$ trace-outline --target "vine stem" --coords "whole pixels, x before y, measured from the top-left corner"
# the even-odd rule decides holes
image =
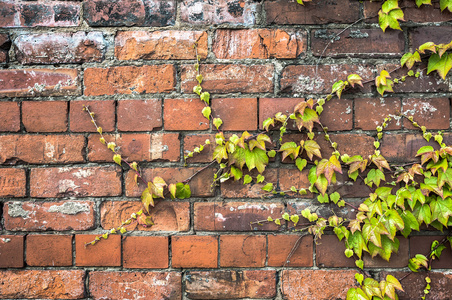
[[[181,182],[185,184],[189,182],[197,175],[211,166],[216,162],[216,160],[212,160],[210,163],[194,173],[194,174],[189,177],[183,181]]]

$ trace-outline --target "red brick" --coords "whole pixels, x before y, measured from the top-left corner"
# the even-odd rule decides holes
[[[26,178],[25,169],[7,168],[0,168],[0,198],[7,197],[24,197],[26,194]]]
[[[148,131],[157,130],[162,127],[162,99],[150,99],[148,100],[122,100],[118,101],[117,115],[118,119],[118,130],[123,131]]]
[[[68,106],[66,101],[24,101],[22,104],[22,121],[27,132],[63,132],[67,130],[67,114]]]
[[[169,261],[168,250],[168,237],[154,236],[128,236],[123,238],[123,268],[168,268]]]
[[[8,34],[2,34],[4,33],[0,34],[0,63],[5,63],[9,61],[9,57],[8,52],[10,48],[11,44],[10,38],[9,38]]]
[[[302,53],[306,52],[307,44],[306,32],[302,31],[274,29],[241,29],[237,30],[231,29],[217,29],[213,46],[213,52],[218,59],[260,59],[279,58],[283,59],[296,58]]]
[[[450,38],[449,34],[451,29],[452,28],[444,26],[439,27],[435,26],[433,27],[427,27],[413,28],[410,34],[412,49],[415,50],[421,45],[427,42],[433,42],[436,44],[444,43],[446,44],[450,42]],[[452,14],[449,13],[451,19],[452,18]],[[446,12],[447,10],[443,11]]]
[[[165,99],[164,106],[164,114],[165,130],[204,130],[209,129],[209,121],[203,116],[201,112],[205,105],[203,102],[198,99]]]
[[[145,299],[161,299],[182,300],[182,293],[181,274],[176,272],[139,272],[95,271],[90,273],[89,279],[90,281],[89,288],[90,294],[93,299],[138,299],[142,297]]]
[[[218,240],[216,236],[176,236],[172,238],[172,268],[216,268],[218,265]]]
[[[18,36],[14,41],[14,45],[16,52],[16,58],[20,64],[43,64],[72,63],[99,62],[103,60],[106,48],[106,42],[101,32],[54,33],[49,34],[30,34]]]
[[[83,111],[83,107],[84,105],[89,107],[90,111],[96,115],[94,117],[97,125],[102,128],[103,132],[109,132],[115,130],[115,100],[96,100],[90,101],[80,100],[70,101],[70,130],[73,132],[97,132],[96,127],[92,124],[91,119],[87,111]]]
[[[98,235],[79,235],[81,234],[75,236],[76,258],[75,262],[77,267],[86,266],[121,266],[121,235],[110,235],[107,240],[102,238],[94,245],[86,245],[84,244],[89,243],[95,239]]]
[[[202,86],[204,90],[210,93],[231,93],[235,92],[252,93],[258,93],[273,92],[273,78],[274,66],[269,64],[263,65],[238,65],[240,64],[225,65],[201,64],[199,69],[204,79]],[[184,92],[192,93],[194,86],[198,83],[195,79],[197,73],[192,65],[183,65],[181,75],[181,91]]]
[[[57,231],[74,230],[87,230],[93,228],[95,223],[94,202],[90,201],[66,201],[56,202],[5,202],[4,211],[3,215],[6,229],[17,231],[38,231],[53,230]]]
[[[428,76],[426,73],[427,66],[426,62],[421,64],[417,64],[412,70],[415,72],[419,72],[420,76],[418,78],[412,77],[407,77],[403,83],[394,85],[394,91],[397,93],[414,93],[412,92],[428,93],[449,92],[450,88],[447,81],[440,78],[436,71],[431,73]],[[391,78],[400,78],[408,73],[408,68],[403,68],[399,69],[400,66],[396,64],[387,64],[385,65],[380,65],[377,67],[377,71],[379,74],[382,69],[387,70],[390,74]],[[397,71],[390,72],[394,70]]]
[[[264,195],[268,195],[268,192],[262,190],[262,187],[264,187],[265,183],[255,183],[257,180],[253,180],[255,184],[251,184],[243,185],[243,179],[235,182],[232,178],[227,181],[221,184],[221,193],[223,197],[228,198],[259,198]],[[273,169],[267,168],[262,174],[265,178],[265,182],[277,183],[278,169]],[[255,168],[250,173],[244,169],[243,176],[247,174],[255,178],[259,174]]]
[[[188,0],[181,3],[181,21],[193,24],[205,24],[207,25],[229,23],[239,25],[253,25],[257,23],[256,16],[260,10],[260,5],[250,0],[235,0],[231,1],[221,0],[214,2],[204,0],[200,1],[192,0]]]
[[[369,135],[363,134],[330,134],[330,139],[338,144],[338,151],[342,154],[347,154],[351,157],[355,155],[360,155],[364,158],[366,158],[370,155],[374,154],[375,147],[374,149],[373,143],[375,139]],[[323,136],[319,136],[316,140],[321,148],[322,157],[327,158],[331,156],[332,149],[329,142],[325,140]]]
[[[450,102],[448,98],[435,98],[427,99],[429,98],[415,99],[411,98],[409,99],[403,99],[402,102],[403,107],[402,110],[403,113],[408,116],[413,116],[415,121],[421,126],[426,126],[429,130],[438,129],[448,129],[450,126]],[[414,129],[415,127],[407,120],[403,120],[404,127],[408,129]]]
[[[157,133],[153,134],[150,134],[150,143],[151,141],[150,150],[150,160],[154,161],[157,160],[179,162],[180,158],[180,144],[179,133]]]
[[[452,275],[445,272],[421,272],[417,273],[409,272],[390,272],[384,271],[380,273],[380,279],[385,279],[387,275],[391,275],[400,280],[402,278],[406,277],[401,283],[404,292],[396,291],[400,300],[420,299],[425,295],[423,291],[426,284],[425,277],[429,276],[431,280],[430,287],[431,285],[430,292],[425,299],[434,300],[442,300],[450,298],[450,287],[452,283]]]
[[[281,190],[286,191],[290,190],[293,185],[298,190],[303,188],[307,190],[309,188],[310,184],[308,179],[308,175],[310,167],[308,166],[301,172],[297,169],[279,168],[279,186]],[[305,198],[312,198],[312,193],[311,195],[308,191],[308,195],[302,196]]]
[[[235,131],[243,131],[247,130],[251,131],[257,129],[257,98],[220,98],[212,100],[212,111],[213,117],[222,119],[223,123],[220,130]]]
[[[176,14],[176,1],[172,0],[162,1],[164,0],[149,0],[145,1],[137,0],[122,0],[118,1],[102,0],[92,0],[83,2],[84,16],[87,23],[91,26],[142,26],[149,27],[174,25]]]
[[[220,267],[264,267],[266,258],[266,243],[267,245],[266,237],[262,235],[222,235],[220,238]]]
[[[199,167],[195,167],[191,168],[159,168],[149,169],[151,168],[142,169],[142,175],[145,180],[152,180],[154,177],[159,176],[165,180],[167,184],[181,182],[189,178],[202,168]],[[206,197],[214,195],[210,188],[214,172],[215,169],[209,168],[196,175],[189,183],[192,196],[197,196]],[[126,193],[126,197],[135,197],[140,196],[145,187],[141,182],[139,187],[136,186],[134,179],[134,173],[128,172],[125,179]]]
[[[331,88],[334,83],[339,80],[346,80],[348,75],[355,73],[361,76],[364,81],[374,78],[370,66],[360,65],[348,65],[344,64],[340,65],[318,65],[318,76],[316,80],[315,74],[316,68],[314,65],[289,65],[283,69],[281,81],[281,91],[284,93],[288,92],[303,93],[327,93],[331,92]],[[355,91],[361,90],[365,92],[369,92],[370,88],[367,84],[363,88],[355,86],[354,92]]]
[[[72,235],[28,235],[26,240],[27,246],[27,256],[26,260],[28,266],[47,266],[51,267],[56,266],[72,266]]]
[[[280,229],[277,225],[271,222],[263,222],[261,226],[254,224],[252,228],[250,223],[267,219],[269,216],[275,219],[281,217],[284,211],[284,206],[282,203],[254,202],[196,202],[194,205],[194,229],[198,231],[272,231]]]
[[[248,270],[238,271],[223,270],[219,271],[188,271],[186,277],[186,291],[189,299],[240,299],[244,298],[251,299],[267,299],[276,297],[276,272],[272,270]]]
[[[325,103],[323,107],[324,109],[320,117],[320,121],[324,126],[328,127],[330,131],[343,131],[352,130],[353,126],[353,100],[343,99],[334,98],[326,103]],[[316,123],[314,128],[318,128],[320,132],[320,127]]]
[[[402,31],[390,31],[384,32],[379,28],[374,29],[348,29],[344,32],[340,29],[318,29],[312,31],[311,36],[312,50],[315,56],[329,57],[334,56],[364,55],[367,57],[372,57],[384,55],[401,56],[404,51],[404,35]],[[330,42],[334,37],[334,43]]]
[[[117,196],[121,194],[121,190],[120,167],[107,166],[109,167],[86,167],[82,168],[76,167],[31,169],[30,178],[30,188],[32,197],[46,198],[49,197],[65,197],[69,196],[84,197]]]
[[[106,143],[114,142],[119,149],[117,152],[125,159],[130,162],[137,161],[150,161],[150,136],[147,134],[116,134],[114,135],[104,135]],[[88,161],[104,161],[111,162],[114,154],[110,149],[108,149],[106,144],[102,144],[99,139],[101,137],[97,134],[89,135],[88,142]]]
[[[207,58],[207,32],[199,31],[183,31],[169,30],[167,31],[156,31],[152,32],[142,31],[128,31],[118,32],[115,38],[115,56],[120,60],[135,60],[142,59],[146,60],[169,59],[196,59],[196,52],[193,46],[196,42],[198,54],[201,58]]]
[[[289,300],[308,299],[316,300],[325,299],[345,299],[349,288],[355,287],[355,281],[354,276],[356,272],[355,270],[283,270],[281,277],[282,284],[281,288],[283,296],[284,297]]]
[[[164,201],[156,200],[155,208],[151,208],[151,214],[154,225],[149,227],[144,227],[135,223],[133,223],[126,227],[129,230],[158,231],[164,231],[168,232],[173,231],[188,231],[190,227],[190,206],[189,202],[181,201]],[[118,227],[123,221],[128,219],[132,213],[135,213],[143,209],[142,201],[106,201],[101,204],[100,209],[101,226],[107,230]]]
[[[6,270],[0,272],[0,286],[2,286],[0,293],[0,298],[28,298],[61,299],[80,299],[85,297],[85,270]]]
[[[307,3],[303,6],[294,1],[286,0],[279,0],[275,1],[265,1],[266,18],[267,24],[312,24],[343,23],[351,23],[359,19],[359,4],[357,1],[341,0],[335,0],[326,2],[322,1],[314,1]]]
[[[401,102],[399,98],[360,98],[355,100],[355,128],[365,130],[376,130],[376,126],[381,126],[383,122],[386,117],[392,116],[392,121],[387,124],[389,124],[384,130],[392,130],[401,129],[401,124],[400,120],[394,119],[394,116],[398,116],[401,111]]]
[[[22,268],[24,265],[24,236],[12,235],[0,235],[0,268]]]
[[[2,18],[0,22],[0,27],[4,27],[8,28],[15,27],[59,27],[78,26],[80,22],[80,4],[76,2],[54,1],[46,3],[44,2],[33,2],[1,0],[0,3],[0,14]]]
[[[426,256],[430,253],[431,249],[432,242],[435,241],[442,242],[445,237],[444,235],[438,235],[434,236],[411,236],[409,244],[410,244],[410,253],[412,258],[417,254],[422,254]],[[440,258],[432,261],[431,266],[434,269],[452,269],[452,251],[450,246],[450,242],[445,242],[446,249],[443,250]]]
[[[7,101],[9,102],[0,102],[0,132],[16,132],[20,130],[20,108],[18,102]]]
[[[283,266],[294,267],[313,267],[313,237],[309,235],[301,238],[299,242],[300,235],[268,235],[268,266],[273,267],[279,267]],[[289,259],[288,256],[297,243],[298,241],[298,245],[292,256]]]
[[[85,87],[84,94],[87,96],[112,95],[119,94],[134,94],[157,93],[166,93],[174,90],[175,82],[175,70],[173,65],[146,65],[142,66],[124,66],[105,68],[86,68],[84,74],[84,83]]]
[[[0,163],[6,163],[14,164],[20,161],[40,164],[45,163],[64,163],[83,162],[84,148],[85,138],[81,135],[5,135],[0,137]]]
[[[184,155],[186,155],[190,152],[193,152],[193,150],[201,145],[205,145],[203,151],[199,153],[194,153],[192,158],[187,158],[187,163],[208,162],[212,161],[213,156],[213,152],[215,148],[215,135],[211,134],[192,134],[184,136]],[[208,140],[212,143],[206,145],[204,141]]]
[[[19,70],[9,69],[4,70],[0,70],[0,81],[3,83],[0,89],[0,97],[22,97],[45,96],[57,96],[80,95],[79,70],[75,69],[23,69]]]
[[[422,5],[419,9],[416,5],[415,2],[411,1],[404,0],[399,2],[399,7],[403,7],[404,16],[404,20],[418,23],[433,22],[444,22],[449,21],[452,17],[452,13],[448,12],[447,9],[442,12],[439,8],[439,2],[433,2],[432,5]],[[364,17],[369,19],[364,20],[367,22],[378,23],[378,12],[382,6],[382,2],[373,2],[366,1],[364,4]]]

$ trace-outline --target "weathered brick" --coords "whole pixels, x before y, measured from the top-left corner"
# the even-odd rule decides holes
[[[83,235],[79,234],[75,236],[75,243],[76,255],[75,263],[77,267],[86,266],[121,266],[121,235],[110,235],[107,240],[103,238],[94,245],[90,245],[84,246],[88,243],[92,242],[96,237],[96,235]]]
[[[123,238],[123,268],[168,268],[169,261],[168,248],[168,237],[158,236],[128,236]]]
[[[69,196],[84,197],[117,196],[121,194],[120,168],[116,166],[109,166],[105,167],[86,167],[46,168],[32,169],[30,176],[30,188],[32,197],[46,198],[49,197],[65,197]]]
[[[117,113],[118,123],[118,130],[123,131],[149,131],[156,130],[162,127],[163,122],[162,119],[162,99],[150,99],[148,100],[122,100],[118,101]]]
[[[207,33],[202,31],[183,31],[169,30],[167,31],[157,31],[153,32],[141,31],[125,31],[117,33],[115,40],[115,56],[120,60],[135,60],[142,59],[146,60],[169,59],[196,59],[196,51],[193,45],[197,43],[197,52],[200,58],[207,58]]]
[[[0,137],[0,163],[7,163],[14,164],[20,161],[31,163],[36,163],[40,164],[45,163],[64,163],[83,162],[84,148],[85,138],[81,135],[5,135]]]
[[[354,274],[357,272],[353,270],[283,270],[281,277],[282,286],[281,288],[283,296],[288,300],[309,299],[315,300],[326,299],[345,299],[348,289],[355,286]]]
[[[154,225],[149,227],[144,227],[135,223],[133,223],[126,227],[128,230],[163,231],[188,231],[190,227],[190,203],[183,201],[164,201],[156,200],[155,207],[150,210]],[[131,214],[143,209],[142,201],[104,201],[101,205],[100,210],[101,224],[104,229],[108,230],[112,228],[115,228],[120,225],[122,221],[127,220]]]
[[[22,104],[22,121],[27,132],[63,132],[67,130],[67,115],[68,105],[66,101],[24,101]]]
[[[0,33],[0,63],[5,63],[9,61],[9,57],[8,52],[11,46],[11,42],[9,37],[8,34],[6,34],[2,33],[1,35]],[[1,14],[1,9],[0,12]]]
[[[233,92],[254,93],[273,92],[273,75],[274,69],[273,65],[238,65],[240,64],[226,65],[201,64],[199,69],[204,78],[202,86],[204,90],[209,91],[209,93],[229,93]],[[194,87],[198,82],[195,80],[197,73],[195,69],[192,65],[183,65],[181,75],[181,88],[182,92],[192,92]]]
[[[189,152],[193,152],[193,150],[201,145],[205,145],[203,151],[199,153],[194,153],[193,157],[187,159],[187,163],[208,162],[212,161],[214,148],[215,148],[215,135],[211,134],[192,134],[184,136],[184,143],[184,155],[187,155]],[[209,144],[205,144],[206,139],[212,142]]]
[[[26,178],[25,169],[7,168],[0,168],[0,198],[7,197],[24,197],[26,194]]]
[[[80,299],[85,297],[85,270],[6,270],[0,272],[0,287],[1,285],[0,294],[0,298],[25,298],[58,299]]]
[[[410,241],[409,242],[410,246],[410,250],[411,258],[417,254],[421,254],[425,255],[430,252],[432,243],[434,241],[442,242],[445,236],[437,235],[435,236],[414,236],[410,237]],[[446,248],[443,250],[439,259],[436,259],[431,262],[431,267],[434,269],[452,269],[452,251],[450,247],[449,248],[450,242],[445,243]]]
[[[381,143],[381,151],[385,158],[390,161],[395,162],[403,162],[416,161],[420,162],[420,158],[415,158],[417,151],[422,147],[428,145],[435,146],[436,142],[432,139],[430,143],[426,142],[421,133],[417,134],[385,134]]]
[[[93,299],[136,299],[142,297],[145,299],[161,299],[182,300],[182,293],[181,274],[176,272],[141,272],[95,271],[90,273],[89,279],[90,281],[89,288],[90,294]]]
[[[292,168],[291,169],[285,168],[279,168],[279,186],[281,190],[286,191],[290,190],[293,185],[296,189],[301,189],[303,188],[307,190],[310,185],[308,178],[309,168],[304,169],[301,173],[298,169]],[[303,196],[305,198],[312,198],[312,195],[309,191],[308,194]]]
[[[253,180],[255,184],[250,184],[244,185],[243,180],[234,181],[231,177],[231,179],[221,184],[221,193],[223,197],[228,198],[259,198],[264,195],[268,195],[268,192],[262,190],[262,187],[264,187],[265,183],[255,183],[257,180]],[[277,182],[278,170],[274,169],[267,168],[262,174],[267,182]],[[247,174],[255,178],[259,174],[255,168],[250,173],[244,169],[243,176]]]
[[[18,102],[6,101],[8,102],[0,102],[0,132],[16,132],[20,130],[20,108]]]
[[[103,135],[105,139],[106,143],[113,142],[120,148],[116,151],[125,159],[130,162],[135,161],[150,161],[150,136],[147,134],[117,134],[115,135]],[[88,142],[88,161],[106,161],[111,162],[114,154],[106,145],[100,142],[98,134],[89,135]]]
[[[208,120],[204,118],[201,112],[204,107],[204,103],[198,99],[164,99],[164,122],[165,130],[204,130],[209,129],[209,124]]]
[[[334,56],[341,56],[360,55],[368,57],[372,57],[384,55],[401,56],[404,51],[404,34],[400,31],[392,31],[384,32],[379,28],[374,29],[348,29],[342,33],[340,29],[318,29],[312,31],[311,36],[312,50],[315,56],[329,57]],[[334,43],[329,42],[334,39]]]
[[[213,2],[205,0],[188,0],[182,2],[181,11],[181,18],[183,22],[187,22],[193,24],[220,24],[227,23],[239,25],[253,25],[257,22],[256,17],[260,9],[260,4],[254,2],[250,0],[234,0],[232,1],[220,0]]]
[[[15,27],[59,27],[78,26],[80,23],[80,4],[76,2],[62,1],[41,2],[1,0],[0,3],[0,16],[3,16],[0,20],[0,27],[4,27],[8,28]]]
[[[14,235],[0,235],[0,268],[22,268],[24,265],[24,236]],[[1,291],[0,294],[1,297]]]
[[[115,100],[95,100],[91,101],[79,100],[70,101],[70,130],[73,132],[96,132],[96,127],[92,124],[91,119],[87,111],[83,111],[83,106],[88,106],[91,112],[92,112],[96,115],[94,117],[97,125],[102,128],[103,132],[109,132],[115,129]]]
[[[26,260],[28,266],[47,266],[51,267],[56,266],[72,266],[72,235],[28,235],[26,240],[27,248]]]
[[[268,235],[268,266],[275,267],[285,266],[292,267],[313,267],[313,238],[311,235],[302,237],[298,235]],[[298,243],[297,247],[290,258],[287,256]]]
[[[231,29],[217,29],[213,45],[213,52],[218,59],[260,59],[279,58],[283,59],[296,58],[306,51],[307,43],[306,32],[302,31],[275,29],[241,29],[237,30]]]
[[[187,297],[190,299],[240,299],[245,298],[250,299],[266,299],[276,297],[276,272],[272,270],[252,270],[236,271],[222,270],[220,271],[189,271],[186,275],[186,287]]]
[[[151,141],[150,150],[150,160],[154,161],[157,160],[169,161],[178,162],[180,159],[180,144],[179,133],[156,133],[150,135],[150,143]]]
[[[76,32],[73,33],[30,34],[18,36],[14,41],[14,45],[18,62],[22,64],[45,64],[70,63],[99,62],[103,60],[107,45],[102,33],[100,32]]]
[[[15,69],[8,69],[4,70],[0,70],[0,82],[2,82],[2,86],[0,88],[0,97],[22,97],[45,96],[55,96],[78,95],[81,93],[80,87],[79,72],[77,69]]]
[[[119,94],[133,94],[156,93],[170,92],[174,90],[175,82],[175,70],[173,65],[146,65],[141,67],[133,66],[124,66],[105,68],[86,68],[84,74],[84,82],[85,88],[84,92],[86,96],[110,95]]]
[[[371,136],[364,134],[347,134],[330,134],[330,139],[338,144],[338,151],[343,154],[347,153],[351,157],[354,155],[361,155],[362,157],[366,157],[373,154],[375,149],[373,143],[375,139]],[[329,142],[325,140],[321,135],[316,140],[321,148],[322,157],[327,158],[331,157],[331,147]]]
[[[380,279],[385,279],[387,275],[391,275],[398,279],[405,278],[401,283],[404,292],[397,291],[398,299],[403,300],[420,299],[425,296],[423,291],[426,284],[425,277],[429,276],[431,280],[430,287],[430,293],[427,295],[428,299],[435,300],[442,300],[450,298],[450,287],[452,283],[452,275],[445,272],[421,272],[417,273],[409,272],[390,272],[384,271],[380,273]]]
[[[266,258],[266,243],[267,245],[266,237],[262,235],[222,235],[220,238],[220,267],[264,267]]]
[[[222,119],[223,123],[220,130],[235,131],[242,131],[249,130],[247,131],[257,130],[257,115],[258,111],[256,98],[220,98],[212,100],[212,117],[218,118]]]
[[[393,120],[388,125],[384,130],[392,130],[401,129],[401,123],[399,119],[393,119],[401,113],[401,102],[399,98],[360,98],[355,100],[355,128],[365,130],[376,130],[376,126],[381,126],[385,118],[391,116]]]
[[[424,97],[421,99],[415,99],[411,98],[402,100],[402,111],[404,115],[413,116],[415,121],[421,126],[426,126],[429,130],[438,129],[448,129],[450,126],[450,100],[447,98],[433,98],[429,99]],[[403,120],[404,127],[408,129],[414,129],[415,127],[407,120]]]
[[[359,74],[363,79],[365,81],[374,78],[370,66],[345,64],[337,65],[319,65],[318,70],[317,77],[315,77],[316,66],[312,65],[289,65],[283,69],[281,81],[281,91],[284,93],[288,92],[303,93],[329,93],[333,84],[339,80],[346,80],[347,76],[353,73]],[[361,90],[368,92],[370,91],[370,87],[366,85],[362,88],[355,85],[354,91]]]
[[[323,105],[324,109],[320,117],[320,122],[325,126],[331,131],[345,131],[353,129],[353,100],[333,98],[333,99]],[[316,123],[314,128],[318,128],[319,130],[321,129]]]
[[[23,231],[39,231],[54,230],[58,231],[71,230],[87,230],[93,227],[95,223],[94,208],[94,202],[90,201],[67,201],[53,202],[6,202],[4,206],[4,214],[3,214],[6,230]]]
[[[286,0],[279,0],[275,1],[265,1],[266,18],[267,24],[316,24],[339,23],[351,23],[359,19],[359,3],[356,1],[343,0],[323,1],[317,1],[308,2],[303,6],[294,1]]]
[[[172,0],[120,0],[116,1],[104,0],[85,0],[83,5],[84,11],[84,17],[87,23],[91,26],[153,26],[165,26],[174,25],[176,13],[176,1]]]
[[[255,224],[251,228],[250,223],[267,219],[269,216],[275,219],[281,217],[284,211],[284,206],[282,203],[252,202],[196,202],[194,205],[194,230],[199,231],[272,231],[280,229],[276,224],[268,222],[263,222],[262,227]]]
[[[218,265],[218,241],[217,236],[176,236],[172,238],[172,268],[216,268]]]
[[[181,182],[192,176],[197,172],[201,170],[201,167],[186,168],[182,167],[183,168],[142,168],[142,175],[145,180],[152,180],[154,177],[159,176],[165,180],[167,184]],[[211,168],[208,168],[195,176],[189,183],[192,196],[197,196],[206,197],[214,195],[210,187],[215,170]],[[145,187],[141,182],[139,187],[136,186],[134,179],[134,173],[128,172],[125,179],[126,195],[128,197],[135,197],[140,196]]]

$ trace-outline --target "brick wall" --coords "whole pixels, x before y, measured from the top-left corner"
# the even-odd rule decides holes
[[[222,118],[226,132],[262,130],[262,121],[279,111],[289,112],[301,98],[328,92],[334,82],[352,72],[359,73],[365,81],[373,79],[381,68],[394,68],[403,53],[427,41],[450,42],[452,14],[429,7],[414,9],[414,1],[403,1],[406,22],[402,31],[389,30],[385,34],[378,28],[376,18],[369,18],[347,30],[323,52],[328,40],[350,23],[376,14],[380,4],[350,0],[314,1],[303,7],[292,1],[207,0],[127,0],[31,1],[0,0],[0,298],[93,299],[327,299],[344,298],[348,288],[354,285],[354,261],[344,257],[344,244],[329,232],[316,244],[311,236],[303,237],[289,264],[283,268],[284,262],[299,236],[285,226],[279,228],[272,224],[250,227],[250,222],[296,212],[308,206],[328,211],[309,196],[305,198],[276,197],[261,200],[260,184],[245,186],[238,182],[226,182],[214,190],[209,189],[215,169],[209,168],[191,182],[192,199],[160,201],[153,210],[154,227],[139,227],[125,236],[112,236],[93,247],[84,247],[85,243],[114,226],[139,209],[141,188],[134,185],[133,175],[112,163],[111,153],[104,148],[82,106],[89,104],[108,139],[117,143],[123,156],[140,162],[146,179],[159,175],[169,182],[186,179],[210,162],[213,149],[209,148],[189,160],[185,169],[182,155],[213,136],[212,126],[201,115],[202,103],[191,92],[195,82],[193,42],[197,41],[205,90],[212,93],[212,114]],[[415,113],[419,123],[431,129],[450,131],[451,80],[426,75],[424,69],[419,80],[409,79],[387,98],[380,97],[371,83],[325,105],[322,121],[330,129],[342,152],[365,155],[372,152],[376,126],[387,114]],[[429,244],[441,232],[425,231],[408,239],[401,238],[400,250],[389,262],[364,256],[365,264],[376,277],[390,273],[399,278],[406,273],[409,255],[428,252]],[[422,137],[411,125],[400,120],[391,124],[382,142],[382,152],[391,162],[411,162],[417,150],[423,143]],[[306,187],[308,177],[277,157],[263,175],[281,188]],[[452,255],[450,247],[433,266],[431,299],[450,298]],[[404,279],[401,300],[421,297],[425,274],[420,273]],[[354,186],[342,186],[339,190],[348,200],[358,202],[368,193],[361,181]],[[320,80],[314,80],[317,61]],[[294,131],[286,139],[297,138]]]

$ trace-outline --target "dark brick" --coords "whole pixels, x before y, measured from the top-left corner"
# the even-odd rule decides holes
[[[381,126],[385,118],[392,115],[392,120],[384,130],[392,130],[401,129],[402,125],[402,121],[397,117],[401,111],[401,102],[399,98],[360,98],[355,100],[355,128],[365,130],[376,130],[376,126]]]
[[[413,116],[415,121],[421,126],[426,126],[429,130],[440,129],[448,129],[450,126],[450,100],[447,98],[433,98],[429,99],[424,97],[421,99],[415,99],[411,98],[402,100],[402,111],[404,115]],[[403,120],[404,127],[408,129],[414,129],[415,127],[407,120]]]
[[[0,63],[4,63],[8,62],[9,59],[8,52],[11,46],[11,42],[9,37],[8,34],[2,34],[4,33],[0,34]],[[1,8],[0,10],[0,15],[1,13]]]
[[[411,44],[413,50],[417,49],[419,46],[427,42],[433,42],[436,44],[444,43],[447,44],[451,42],[450,33],[452,30],[452,28],[447,26],[435,26],[431,27],[425,27],[413,28],[410,33]],[[443,11],[444,15],[449,15],[449,19],[452,19],[452,13],[447,13],[447,9]],[[428,51],[427,53],[432,53]]]
[[[431,250],[431,246],[433,241],[442,242],[445,236],[438,235],[436,236],[414,236],[410,237],[410,250],[412,258],[415,254],[420,254],[427,255]],[[431,266],[434,269],[452,269],[452,256],[451,243],[447,241],[445,242],[446,249],[443,250],[441,255],[439,259],[433,260]]]

